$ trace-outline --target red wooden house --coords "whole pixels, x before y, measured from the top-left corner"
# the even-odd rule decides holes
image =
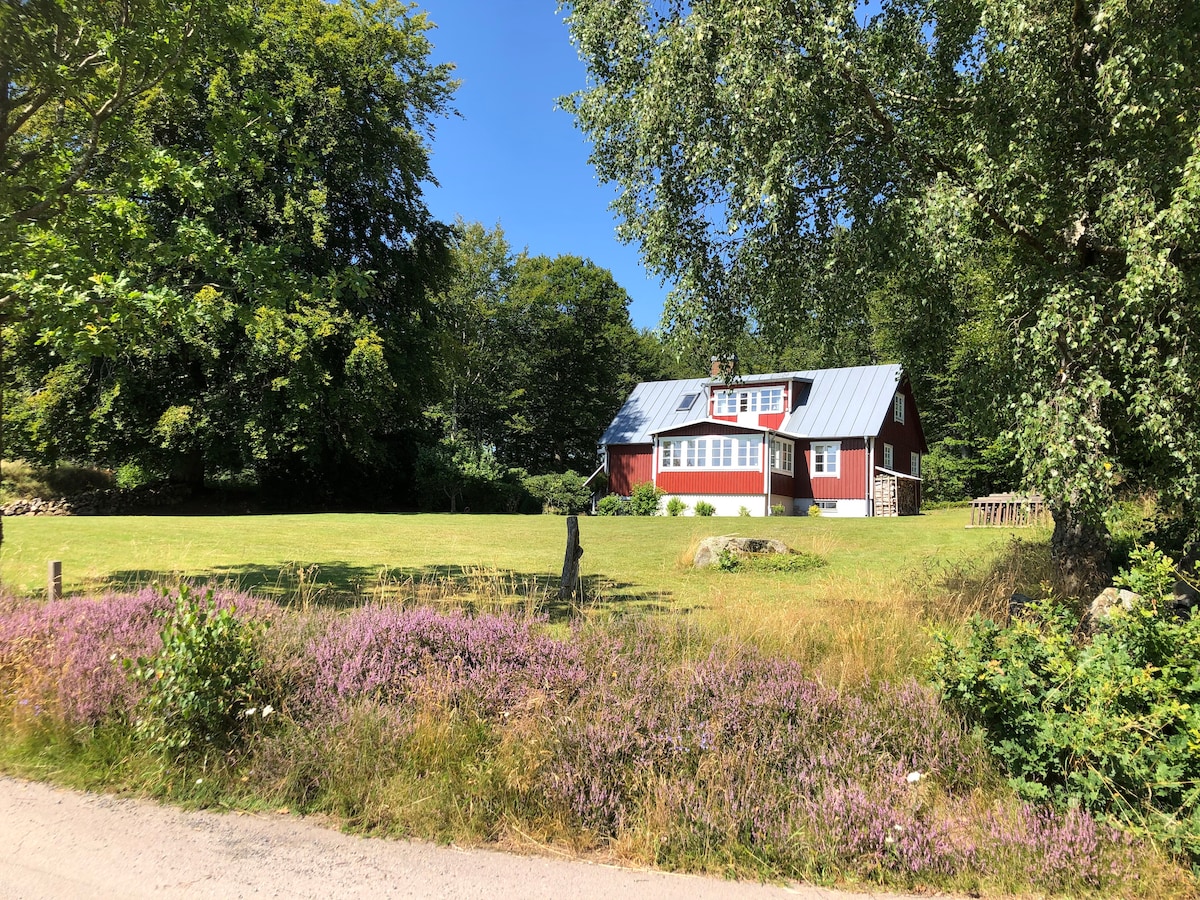
[[[751,515],[804,514],[816,504],[824,515],[859,516],[914,514],[919,511],[921,457],[927,450],[910,384],[897,364],[743,376],[728,384],[714,367],[714,378],[639,383],[602,437],[601,452],[611,491],[627,497],[635,484],[652,481],[670,497],[680,497],[692,512],[700,500],[714,505],[717,515],[738,515],[743,506]]]

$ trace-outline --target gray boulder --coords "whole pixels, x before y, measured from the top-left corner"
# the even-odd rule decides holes
[[[750,538],[727,535],[707,538],[701,541],[694,555],[693,566],[697,568],[703,568],[715,565],[723,551],[728,551],[739,557],[757,554],[786,554],[790,550],[783,542],[772,539]]]

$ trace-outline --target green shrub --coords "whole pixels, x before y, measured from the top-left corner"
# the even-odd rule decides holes
[[[610,494],[600,499],[597,504],[596,511],[597,515],[604,516],[617,516],[630,514],[629,501],[615,494]]]
[[[1080,619],[1072,609],[1053,600],[1040,601],[1006,626],[976,617],[962,643],[945,633],[937,633],[932,668],[933,681],[945,699],[983,727],[989,748],[1005,767],[1015,788],[1028,799],[1050,799],[1061,806],[1076,805],[1143,827],[1172,847],[1200,861],[1200,680],[1196,676],[1200,652],[1200,617],[1176,618],[1166,609],[1175,575],[1172,561],[1151,545],[1133,552],[1133,565],[1115,580],[1144,594],[1129,610],[1117,607],[1097,624],[1091,641],[1079,642]]]
[[[256,676],[261,666],[256,646],[257,627],[238,619],[233,608],[217,608],[210,588],[201,600],[184,584],[161,632],[162,648],[156,656],[124,661],[133,678],[146,684],[147,693],[137,728],[139,734],[169,758],[206,755],[211,751],[223,752],[238,744],[252,717],[270,715],[270,706],[261,707]]]
[[[679,497],[672,497],[667,503],[666,508],[668,516],[673,517],[678,517],[688,508],[687,504]]]
[[[716,510],[714,505],[705,501],[699,501],[695,504],[694,511],[696,516],[706,517],[710,517],[714,515]]]
[[[562,515],[574,515],[587,509],[590,503],[591,492],[582,476],[572,470],[565,473],[531,476],[525,479],[525,486],[533,496],[542,502],[544,512]]]
[[[822,508],[814,502],[807,508],[806,515],[810,517],[820,517],[822,514]]]
[[[632,514],[636,516],[653,516],[658,514],[660,502],[666,492],[657,487],[651,482],[644,482],[633,487],[629,501]]]
[[[817,554],[802,552],[739,555],[728,549],[719,552],[714,567],[723,572],[747,571],[781,573],[799,573],[828,565],[828,561]]]
[[[738,513],[739,517],[750,517],[750,512],[748,508],[744,505],[739,507]]]
[[[772,516],[783,516],[785,513],[785,506],[782,504],[773,504],[770,508]]]

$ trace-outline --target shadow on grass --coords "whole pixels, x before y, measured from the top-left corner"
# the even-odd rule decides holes
[[[182,579],[228,585],[290,606],[311,605],[342,609],[372,602],[403,602],[464,607],[480,611],[510,611],[547,616],[551,622],[565,622],[582,614],[615,613],[691,612],[674,603],[670,592],[646,590],[630,582],[614,580],[596,573],[582,576],[581,596],[559,599],[559,576],[542,573],[524,573],[509,569],[447,565],[416,567],[368,567],[335,560],[322,562],[293,562],[278,566],[252,565],[220,566],[197,572],[171,572],[147,570],[120,570],[84,585],[88,592],[132,589],[155,583],[170,585]]]

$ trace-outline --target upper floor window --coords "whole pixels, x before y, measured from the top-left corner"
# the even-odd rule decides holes
[[[812,476],[837,476],[839,472],[840,442],[816,443],[811,444],[812,462]]]
[[[740,413],[769,413],[783,411],[783,390],[779,386],[774,388],[730,390],[717,392],[714,397],[714,415],[736,415]]]
[[[901,393],[897,392],[894,397],[893,406],[893,413],[894,421],[898,423],[905,423],[905,396]]]

